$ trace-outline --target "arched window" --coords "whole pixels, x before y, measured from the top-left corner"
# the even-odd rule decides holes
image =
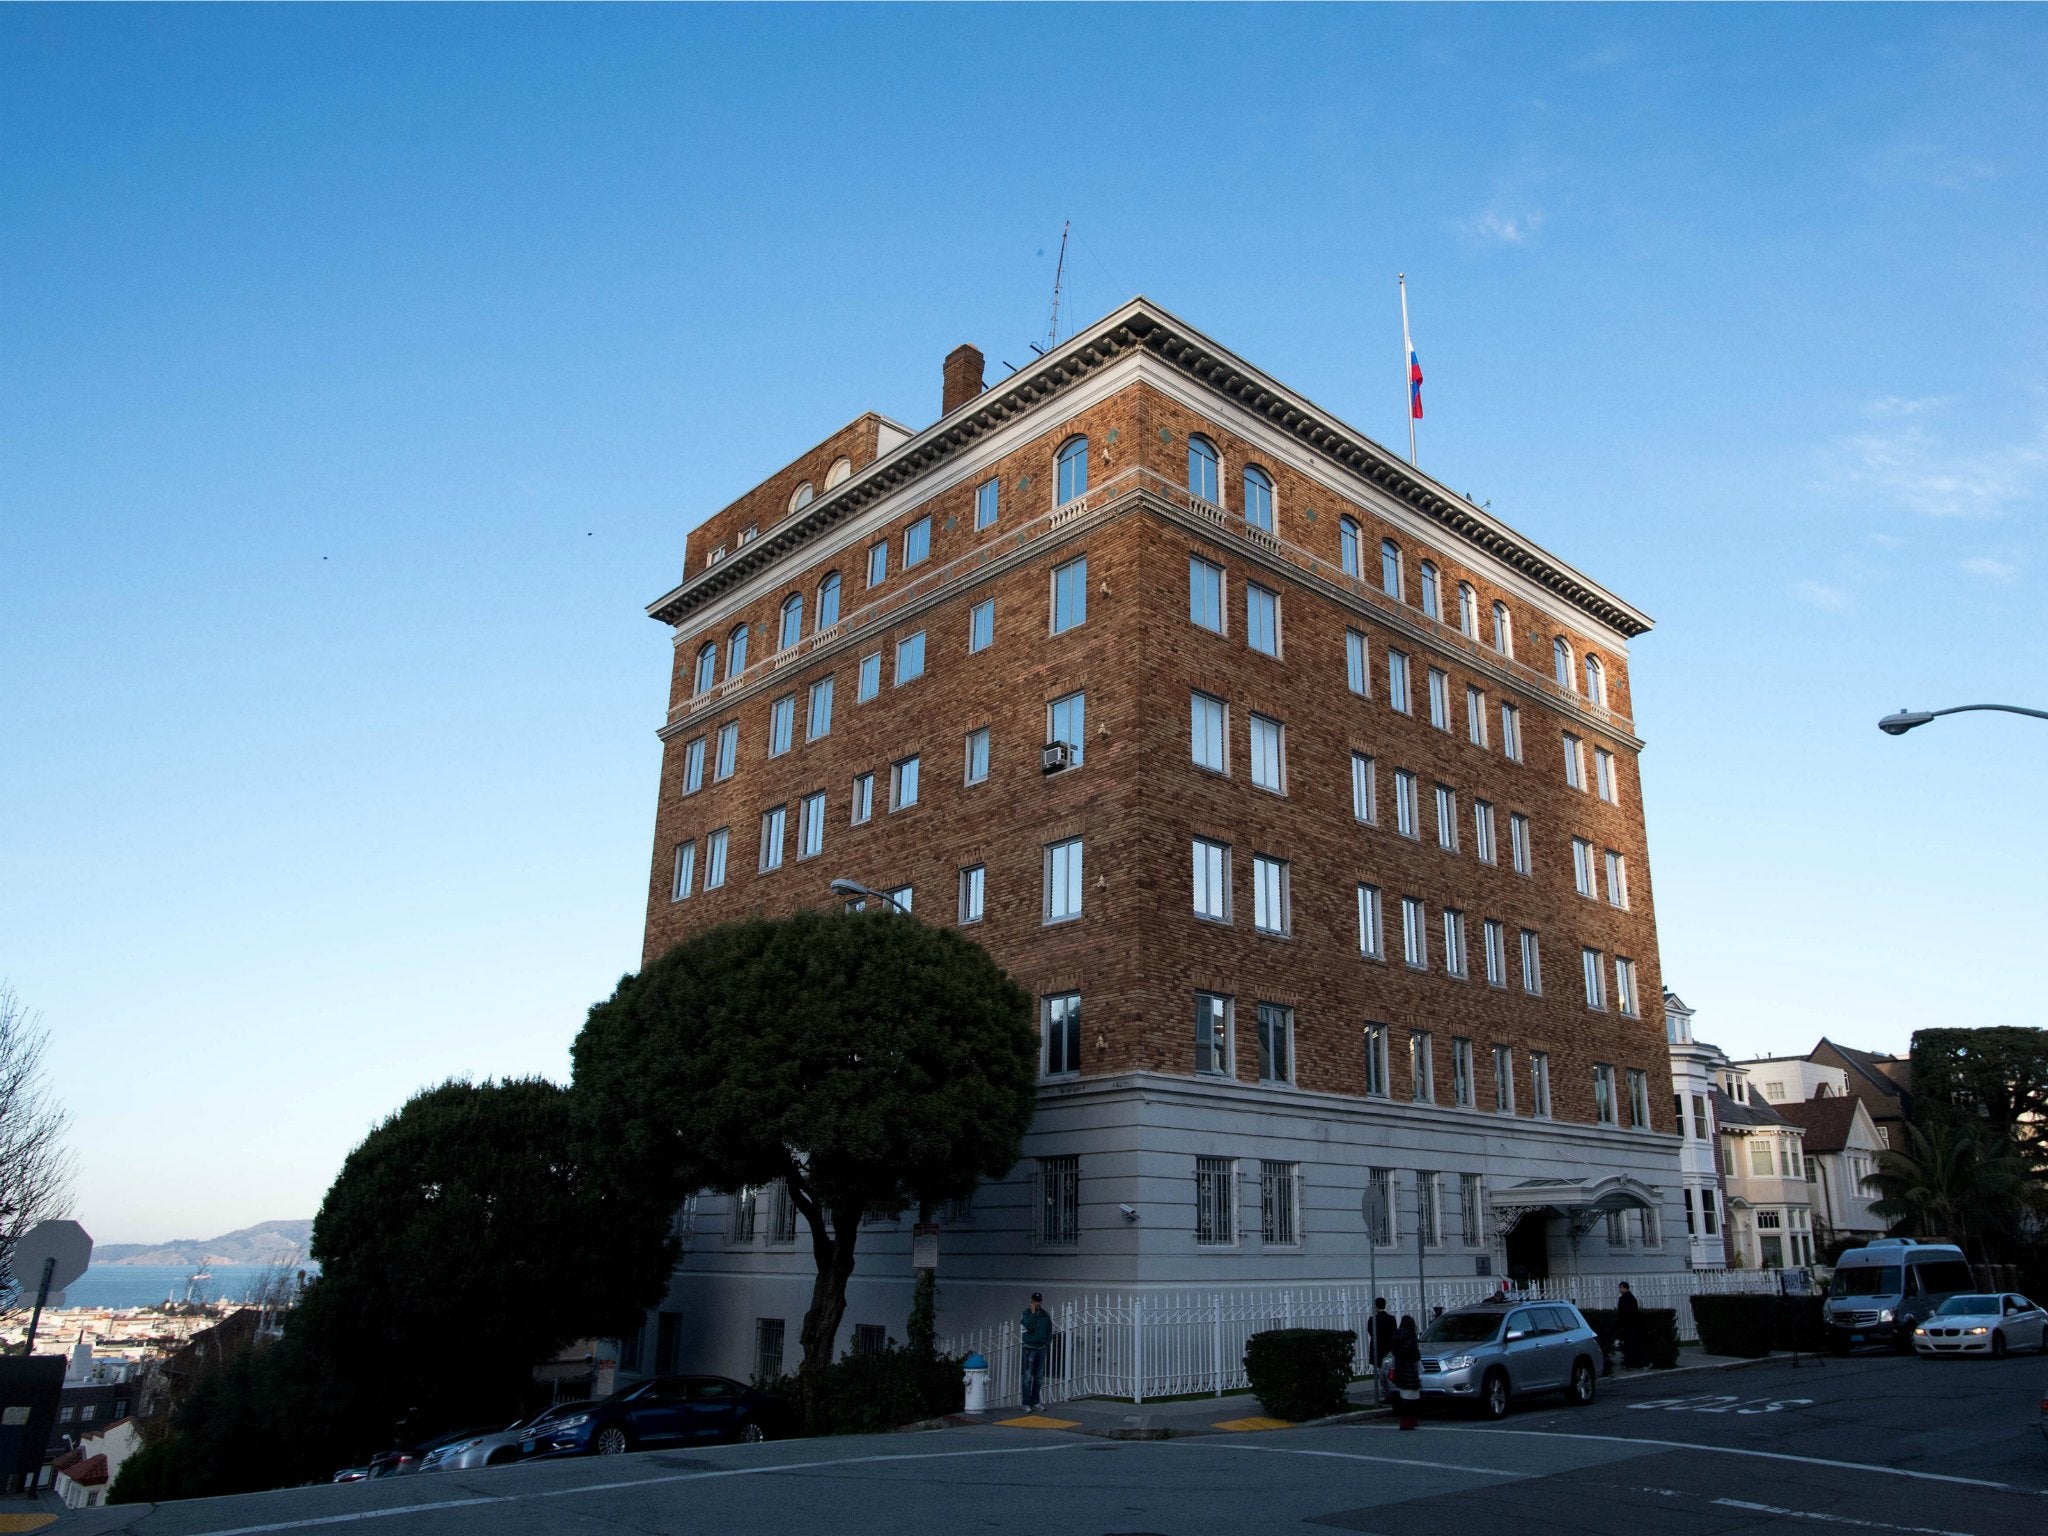
[[[1274,483],[1262,469],[1248,466],[1243,475],[1243,511],[1246,522],[1269,533],[1274,532]]]
[[[1569,691],[1575,691],[1572,650],[1567,640],[1562,636],[1555,638],[1553,646],[1554,674],[1559,686]]]
[[[1586,697],[1592,702],[1604,708],[1606,700],[1603,665],[1597,656],[1587,655],[1583,665]]]
[[[1420,565],[1422,607],[1425,614],[1434,619],[1441,619],[1438,570],[1432,562],[1425,560]]]
[[[815,489],[808,480],[798,486],[790,498],[789,511],[794,512],[800,510],[809,504],[815,497]]]
[[[1478,636],[1477,597],[1470,583],[1460,582],[1458,588],[1458,625],[1464,635],[1476,641]]]
[[[1347,516],[1340,519],[1340,557],[1344,574],[1357,579],[1362,574],[1361,531],[1357,522]]]
[[[780,612],[780,631],[778,648],[785,650],[797,644],[801,637],[803,602],[801,594],[791,594],[782,605]]]
[[[1188,491],[1193,498],[1220,506],[1220,459],[1215,446],[1205,438],[1191,435],[1188,444]]]
[[[1512,658],[1514,653],[1513,630],[1511,614],[1505,602],[1497,601],[1492,606],[1493,638],[1494,647],[1501,655]]]
[[[827,575],[819,585],[816,626],[819,631],[830,629],[839,622],[841,580],[837,571]]]
[[[699,695],[706,693],[715,685],[716,677],[717,645],[715,641],[707,641],[698,651],[696,658],[693,693]]]
[[[742,623],[732,631],[728,640],[726,679],[731,680],[745,670],[748,644],[748,626]]]
[[[841,456],[829,469],[824,482],[825,489],[829,491],[850,478],[852,471],[850,459]]]
[[[1382,585],[1384,593],[1398,600],[1402,598],[1402,581],[1401,550],[1392,540],[1383,540],[1381,547],[1382,565]]]
[[[1056,506],[1063,506],[1085,495],[1088,489],[1088,439],[1078,436],[1069,440],[1059,449],[1056,459]]]

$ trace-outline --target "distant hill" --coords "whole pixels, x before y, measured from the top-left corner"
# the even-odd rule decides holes
[[[109,1243],[96,1245],[92,1257],[94,1263],[117,1265],[141,1265],[264,1264],[287,1258],[304,1259],[310,1240],[311,1219],[269,1221],[205,1240],[180,1240],[154,1245]]]

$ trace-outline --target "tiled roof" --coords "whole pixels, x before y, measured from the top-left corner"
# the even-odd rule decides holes
[[[1760,1102],[1741,1103],[1717,1087],[1713,1095],[1713,1110],[1716,1124],[1723,1126],[1748,1126],[1769,1127],[1790,1125],[1785,1117],[1768,1105]]]
[[[1848,1096],[1831,1096],[1777,1105],[1783,1117],[1805,1128],[1805,1150],[1810,1154],[1844,1150],[1859,1100]]]
[[[65,1473],[73,1482],[83,1486],[104,1485],[108,1480],[108,1462],[104,1454],[96,1454],[67,1469]]]

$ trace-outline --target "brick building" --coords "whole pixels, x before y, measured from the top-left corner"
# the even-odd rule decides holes
[[[893,892],[921,921],[963,924],[1039,1000],[1044,1083],[1038,1117],[1014,1175],[948,1216],[942,1241],[947,1329],[1014,1311],[1021,1292],[1362,1280],[1368,1259],[1361,1196],[1375,1187],[1391,1198],[1377,1260],[1446,1274],[1611,1273],[1683,1268],[1682,1213],[1626,646],[1650,621],[1627,603],[1152,303],[1138,299],[990,389],[972,347],[944,360],[942,419],[919,433],[871,414],[838,431],[689,534],[683,582],[649,607],[675,638],[644,956],[718,921],[821,904],[838,878]],[[690,1364],[748,1374],[778,1362],[808,1296],[811,1260],[775,1190],[694,1202],[689,1251],[663,1315],[623,1351],[626,1370]],[[900,1335],[909,1277],[907,1221],[867,1236],[846,1322]]]

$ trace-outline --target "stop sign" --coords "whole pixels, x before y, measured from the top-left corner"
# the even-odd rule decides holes
[[[92,1240],[80,1223],[72,1220],[44,1220],[17,1239],[10,1260],[13,1277],[25,1297],[32,1297],[40,1287],[45,1261],[56,1260],[50,1280],[51,1300],[56,1301],[61,1290],[80,1277],[89,1263],[93,1245]]]

